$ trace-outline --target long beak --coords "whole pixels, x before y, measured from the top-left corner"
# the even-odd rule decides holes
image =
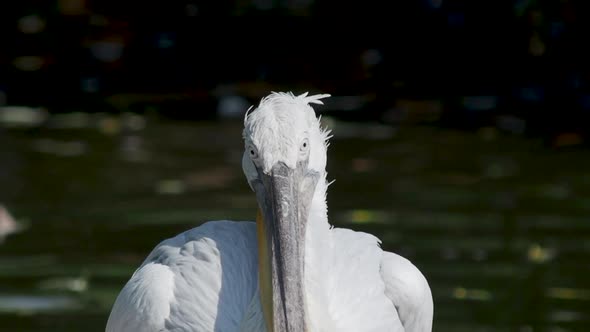
[[[266,268],[261,267],[261,274],[266,270],[271,276],[260,276],[261,284],[265,279],[268,284],[260,286],[264,313],[268,330],[276,332],[303,332],[307,330],[306,313],[304,293],[304,277],[305,233],[311,202],[319,176],[316,172],[307,171],[307,162],[300,162],[294,170],[290,168],[285,164],[279,161],[272,169],[269,175],[259,171],[259,181],[254,182],[254,187],[263,218],[263,231],[259,233],[259,237],[264,235],[266,242],[261,244],[260,253],[268,256],[258,258],[269,263]]]

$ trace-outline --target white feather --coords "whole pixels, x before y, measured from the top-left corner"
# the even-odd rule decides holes
[[[139,331],[143,330],[147,331],[152,330],[158,331],[164,329],[164,324],[170,315],[170,306],[174,298],[174,274],[168,266],[155,263],[148,263],[136,271],[130,281],[126,284],[114,305],[107,324],[107,331]]]
[[[209,222],[164,241],[157,246],[133,275],[116,300],[105,331],[238,331],[250,305],[256,295],[258,278],[256,236],[255,224],[248,222],[217,221]],[[153,269],[156,265],[162,268]]]
[[[419,332],[432,330],[433,315],[433,300],[430,288],[426,279],[417,267],[405,258],[396,254],[388,252],[383,252],[381,263],[381,274],[385,283],[385,294],[393,302],[400,317],[406,332]]]
[[[224,331],[227,332],[265,332],[264,320],[258,292],[257,251],[255,225],[250,222],[210,222],[164,241],[153,250],[146,260],[133,275],[116,300],[107,324],[107,331]],[[432,296],[425,278],[412,263],[402,257],[379,249],[377,237],[346,229],[323,227],[324,237],[307,236],[311,240],[307,246],[305,285],[311,332],[359,331],[385,332],[386,331],[426,332],[432,330]],[[315,219],[314,231],[327,225]]]

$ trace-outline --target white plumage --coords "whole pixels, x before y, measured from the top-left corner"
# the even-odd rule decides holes
[[[319,99],[327,96],[294,96],[289,93],[274,93],[262,100],[257,109],[246,117],[244,135],[246,149],[243,158],[244,172],[251,186],[255,187],[255,182],[263,170],[269,171],[279,161],[293,168],[302,160],[308,160],[308,169],[319,172],[320,178],[312,195],[304,236],[303,282],[305,325],[309,332],[384,332],[388,331],[427,332],[432,330],[433,304],[430,289],[422,273],[410,262],[401,256],[381,250],[378,239],[370,234],[331,227],[327,219],[325,165],[328,133],[322,130],[309,103],[322,103]],[[268,330],[262,303],[260,271],[261,235],[260,226],[253,222],[212,221],[180,234],[159,244],[136,271],[120,293],[114,305],[106,327],[106,332],[169,331],[263,332]],[[275,332],[284,332],[282,328],[275,328]]]

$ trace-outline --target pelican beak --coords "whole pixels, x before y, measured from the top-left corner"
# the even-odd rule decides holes
[[[307,161],[297,163],[296,169],[289,168],[286,164],[280,162],[274,165],[268,175],[259,170],[258,180],[253,183],[260,209],[262,213],[262,225],[259,225],[259,248],[261,255],[260,259],[261,300],[269,331],[280,331],[303,332],[307,330],[307,325],[305,312],[304,283],[305,232],[309,213],[309,209],[319,177],[319,173],[307,170]]]

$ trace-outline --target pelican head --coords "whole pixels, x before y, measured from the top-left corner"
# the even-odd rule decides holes
[[[245,145],[242,166],[250,187],[255,191],[259,208],[257,219],[259,255],[259,274],[261,301],[268,331],[281,332],[292,332],[307,331],[304,279],[305,232],[311,204],[318,181],[325,177],[327,132],[322,130],[313,110],[309,104],[322,104],[321,99],[330,95],[295,96],[290,93],[273,93],[263,99],[255,110],[246,114],[243,133]]]

